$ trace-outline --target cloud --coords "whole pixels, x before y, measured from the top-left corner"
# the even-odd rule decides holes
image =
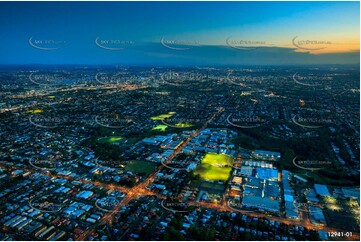
[[[275,47],[260,47],[255,49],[245,50],[234,49],[228,46],[212,46],[208,45],[198,46],[194,46],[187,50],[176,50],[168,49],[161,45],[156,43],[140,45],[138,49],[134,51],[134,55],[131,59],[135,60],[138,56],[143,62],[167,65],[301,65],[324,64],[358,64],[359,62],[360,55],[359,51],[344,53],[313,54],[308,52],[297,52],[297,49],[293,48]]]
[[[3,55],[0,61],[1,64],[31,64],[35,63],[42,64],[83,64],[96,65],[101,64],[145,65],[180,66],[200,66],[204,65],[211,66],[263,65],[305,65],[328,64],[359,64],[360,55],[359,51],[344,53],[313,54],[309,52],[299,52],[296,48],[278,47],[263,47],[247,50],[232,48],[226,45],[202,45],[188,46],[191,48],[184,50],[176,50],[167,48],[160,43],[152,42],[135,42],[135,44],[122,50],[108,50],[100,48],[90,41],[86,44],[80,45],[71,42],[63,48],[53,51],[43,51],[27,46],[14,50],[10,47],[5,50],[6,55]]]

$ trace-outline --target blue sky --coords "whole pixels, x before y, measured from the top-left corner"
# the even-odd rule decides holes
[[[102,64],[195,65],[294,64],[348,64],[359,63],[359,37],[360,33],[359,12],[359,2],[30,2],[0,2],[0,64]],[[296,37],[300,40],[316,40],[333,42],[322,46],[322,50],[316,50],[313,45],[307,49],[297,49],[291,40]],[[229,47],[228,38],[236,44],[241,40],[258,42],[257,48],[246,49]],[[103,44],[111,48],[124,48],[120,50],[111,50],[99,47],[94,43],[97,36],[100,44],[104,40],[117,40],[117,44]],[[169,43],[179,41],[187,45],[171,44],[175,49],[167,48],[160,43],[162,37]],[[44,50],[32,47],[28,42],[32,36],[31,42],[39,47],[54,48],[54,50]],[[59,42],[57,43],[44,44],[45,40]],[[133,44],[118,44],[119,41]]]

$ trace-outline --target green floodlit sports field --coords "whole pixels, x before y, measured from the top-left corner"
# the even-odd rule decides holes
[[[167,131],[165,130],[169,127],[165,125],[158,125],[154,127],[150,130],[157,131]]]
[[[98,141],[100,143],[113,143],[120,142],[125,138],[118,136],[109,136],[111,137],[107,137],[99,138]]]
[[[166,114],[162,114],[155,116],[151,117],[152,120],[162,120],[167,119],[174,115],[176,113],[174,112],[169,112]]]
[[[230,178],[230,174],[232,169],[231,164],[233,164],[233,158],[223,154],[211,154],[209,153],[205,155],[205,156],[202,160],[200,165],[198,165],[194,172],[195,175],[200,175],[201,179],[205,180],[220,181],[225,182]]]

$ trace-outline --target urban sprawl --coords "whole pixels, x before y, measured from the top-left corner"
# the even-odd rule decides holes
[[[276,240],[359,240],[360,223],[359,156],[359,68],[351,66],[292,67],[194,68],[77,66],[45,67],[32,66],[17,68],[3,66],[0,73],[0,240]]]

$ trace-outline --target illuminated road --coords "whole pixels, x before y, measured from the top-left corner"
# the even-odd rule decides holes
[[[104,213],[105,214],[98,224],[95,224],[77,238],[75,240],[85,240],[90,236],[96,234],[96,228],[107,223],[111,225],[113,222],[114,215],[119,212],[122,207],[127,205],[131,201],[140,196],[155,196],[165,201],[166,197],[154,192],[150,191],[147,187],[152,184],[158,173],[165,167],[162,163],[157,170],[150,175],[147,179],[133,187],[129,188],[117,185],[103,183],[98,181],[91,181],[83,179],[75,179],[74,177],[61,175],[50,175],[53,179],[57,178],[61,178],[73,181],[76,180],[83,183],[91,183],[109,190],[119,191],[126,194],[126,196],[121,202],[117,204],[112,211]],[[258,212],[234,208],[223,199],[221,203],[193,202],[189,202],[189,206],[200,206],[204,208],[213,209],[222,212],[236,212],[252,217],[268,219],[288,225],[301,226],[311,230],[323,230],[327,232],[338,232],[342,230],[329,227],[325,225],[317,225],[311,224],[309,220],[299,219],[301,220],[294,220],[268,215]],[[211,118],[205,122],[203,126],[198,130],[192,133],[179,147],[175,149],[172,155],[168,159],[165,164],[169,164],[187,145],[194,137],[198,136],[200,132],[206,128],[209,123],[213,120],[216,115],[223,111],[222,107],[217,112],[213,114]],[[360,236],[359,233],[353,232],[353,236],[349,238],[342,238],[349,240],[359,240]],[[49,176],[50,173],[43,171],[41,173]],[[15,168],[4,164],[4,167],[11,168]],[[27,170],[33,173],[33,170]]]
[[[166,199],[166,197],[152,192],[147,189],[148,186],[153,183],[154,180],[158,173],[163,169],[165,165],[161,164],[157,170],[150,175],[149,175],[147,179],[135,186],[127,190],[127,194],[125,198],[119,203],[114,208],[113,212],[106,213],[101,220],[98,225],[93,226],[80,236],[77,240],[85,240],[91,235],[95,232],[95,228],[100,225],[107,223],[111,225],[113,222],[113,217],[122,207],[127,205],[131,201],[135,199],[140,196],[149,196],[154,195],[164,200]],[[198,130],[192,133],[188,139],[182,143],[179,147],[175,149],[173,153],[164,164],[169,164],[187,145],[194,137],[198,136],[201,131],[205,129],[210,122],[214,119],[217,114],[223,111],[222,107],[214,114],[213,114],[211,118],[207,120],[203,126]]]
[[[146,88],[146,87],[134,85],[123,84],[123,85],[119,84],[117,85],[113,85],[91,86],[90,87],[84,86],[75,86],[65,89],[48,90],[44,94],[42,89],[39,93],[24,94],[22,95],[12,95],[10,98],[15,99],[38,98],[47,97],[45,96],[53,95],[57,93],[66,92],[70,92],[75,91],[75,92],[83,90],[87,91],[102,90],[109,90],[109,91],[101,94],[100,96],[107,95],[117,92],[119,90],[137,90],[142,88]],[[3,112],[22,110],[37,106],[43,103],[33,103],[35,104],[26,105],[22,105],[15,107],[9,107],[0,109],[0,113],[5,113]],[[54,102],[51,104],[58,104],[71,101],[74,98],[65,98],[65,99]],[[111,92],[114,88],[116,90],[112,92]]]
[[[127,205],[131,201],[135,199],[140,196],[150,196],[154,195],[161,199],[165,199],[166,197],[152,192],[147,189],[148,186],[153,183],[154,180],[158,173],[164,168],[164,164],[162,163],[157,170],[150,175],[149,175],[147,179],[135,186],[126,190],[126,197],[119,203],[114,208],[113,212],[106,213],[101,220],[99,224],[100,225],[107,223],[111,225],[113,222],[113,217],[122,207]],[[207,126],[214,118],[218,114],[224,110],[220,109],[202,126],[202,128],[196,131],[185,141],[177,148],[175,149],[173,153],[168,159],[165,164],[169,164],[183,149],[187,144],[203,130],[207,127]],[[79,237],[77,240],[86,240],[86,238],[94,233],[95,229],[98,225],[94,225]],[[114,187],[119,187],[118,185]]]
[[[266,219],[276,221],[274,222],[279,222],[283,224],[289,225],[300,226],[304,227],[310,230],[323,230],[327,232],[339,232],[343,230],[329,227],[325,225],[315,225],[309,222],[309,220],[295,220],[279,217],[264,214],[259,212],[239,209],[231,207],[229,203],[225,203],[219,204],[220,203],[197,202],[189,202],[188,204],[191,206],[200,206],[205,208],[214,209],[221,212],[235,212],[243,214],[250,217],[254,217]],[[352,235],[353,240],[356,239],[360,238],[360,237],[359,233],[353,232],[353,237]],[[346,232],[348,231],[343,231]],[[352,238],[347,238],[350,239]]]

